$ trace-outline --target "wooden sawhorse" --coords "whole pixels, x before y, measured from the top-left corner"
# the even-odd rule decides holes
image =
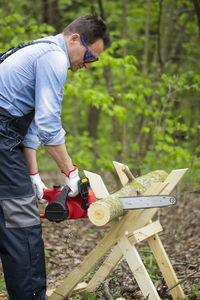
[[[129,211],[120,218],[114,220],[109,232],[105,236],[89,254],[85,258],[81,264],[72,271],[58,288],[49,296],[48,300],[63,300],[72,293],[76,293],[83,291],[94,292],[112,271],[122,258],[124,256],[145,298],[149,300],[156,300],[160,299],[155,287],[152,282],[141,259],[135,245],[146,238],[154,255],[161,272],[169,289],[172,288],[170,292],[174,300],[180,299],[185,299],[184,293],[181,287],[168,257],[163,246],[158,234],[163,229],[158,221],[154,222],[150,221],[159,209],[155,208],[154,209],[138,210]],[[143,195],[166,195],[171,193],[187,170],[188,169],[181,169],[177,170],[173,170],[168,176],[164,182],[158,182],[154,183],[147,189]],[[88,284],[83,284],[77,285],[87,274],[93,270],[98,263],[110,250],[112,250]],[[125,184],[123,171],[126,166],[119,164],[115,164],[117,172],[123,184]]]

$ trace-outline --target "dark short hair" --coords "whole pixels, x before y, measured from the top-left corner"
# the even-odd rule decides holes
[[[87,15],[79,17],[72,22],[65,28],[63,32],[65,36],[72,35],[70,34],[77,33],[82,36],[85,41],[88,45],[92,44],[98,39],[102,39],[104,43],[104,48],[109,47],[111,42],[110,39],[109,32],[106,25],[105,21],[99,16],[95,15]]]

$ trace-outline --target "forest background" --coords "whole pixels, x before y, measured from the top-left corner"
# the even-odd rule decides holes
[[[200,108],[199,94],[200,90],[200,62],[199,58],[200,48],[199,40],[200,34],[200,1],[156,0],[137,1],[129,0],[117,0],[113,1],[97,0],[84,1],[80,0],[14,0],[10,1],[0,0],[0,52],[4,52],[12,46],[48,35],[54,35],[61,32],[72,20],[82,15],[90,13],[96,13],[106,20],[112,40],[112,46],[101,55],[100,61],[92,64],[88,70],[82,70],[75,73],[69,72],[68,79],[65,86],[62,108],[63,127],[68,133],[66,137],[66,144],[74,163],[78,165],[80,170],[86,169],[104,175],[106,170],[113,172],[112,160],[126,163],[136,177],[155,169],[163,169],[168,172],[175,168],[190,168],[182,184],[185,189],[200,191],[200,124],[199,120]],[[57,168],[41,146],[38,152],[39,165],[40,171],[58,172]]]

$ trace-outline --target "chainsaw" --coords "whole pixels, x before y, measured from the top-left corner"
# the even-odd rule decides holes
[[[74,197],[69,197],[70,188],[66,185],[62,190],[60,186],[54,186],[53,189],[44,189],[43,199],[45,199],[49,202],[45,209],[45,213],[42,215],[40,215],[40,218],[48,219],[49,221],[58,223],[67,219],[71,219],[88,218],[87,214],[87,210],[90,205],[96,200],[94,192],[88,187],[90,187],[88,178],[84,178],[79,180],[78,185],[78,195]]]
[[[78,185],[78,195],[74,197],[69,197],[70,188],[66,185],[62,190],[60,186],[54,186],[53,189],[44,189],[44,194],[42,198],[48,200],[48,204],[45,209],[45,213],[39,217],[47,219],[52,222],[59,222],[63,221],[67,219],[71,219],[88,218],[88,211],[89,206],[97,200],[94,193],[90,188],[89,180],[86,176],[85,178],[79,180]],[[150,195],[146,196],[133,196],[119,197],[123,205],[123,210],[134,210],[138,209],[159,208],[172,206],[177,203],[177,198],[173,195]]]

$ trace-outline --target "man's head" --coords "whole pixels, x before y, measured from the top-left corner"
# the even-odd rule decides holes
[[[110,45],[110,39],[108,30],[104,21],[100,17],[93,15],[86,15],[76,19],[65,28],[63,32],[67,47],[70,62],[71,66],[71,70],[75,72],[76,71],[84,67],[88,68],[91,62],[98,60],[99,55],[104,49]]]

